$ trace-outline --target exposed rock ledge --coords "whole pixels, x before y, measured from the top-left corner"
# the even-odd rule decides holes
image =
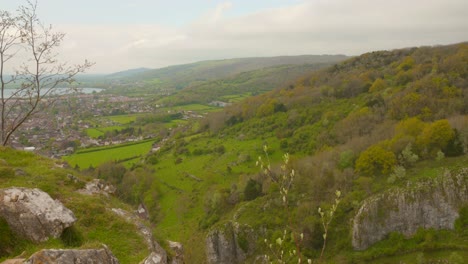
[[[56,238],[60,236],[65,228],[72,226],[76,220],[74,214],[60,202],[51,198],[48,194],[38,189],[18,188],[14,187],[7,189],[0,189],[0,217],[4,218],[12,230],[16,233],[34,242],[42,242],[47,240],[51,237]]]
[[[232,264],[243,263],[247,257],[255,251],[255,246],[256,238],[255,233],[251,227],[247,225],[240,224],[236,222],[229,222],[224,225],[210,231],[206,239],[206,252],[208,263],[216,264],[220,263],[225,264]]]
[[[24,262],[24,264],[43,264],[41,263],[56,264],[66,263],[73,264],[91,264],[95,263],[106,264],[119,264],[119,261],[117,259],[107,247],[101,249],[74,250],[50,249],[42,250],[33,254],[29,259]]]
[[[459,209],[468,202],[468,168],[464,168],[452,176],[448,171],[445,175],[429,180],[413,184],[409,184],[406,188],[397,188],[369,198],[365,200],[354,218],[353,223],[352,246],[358,250],[363,250],[375,243],[383,239],[391,232],[399,232],[407,236],[414,235],[418,228],[453,229],[455,220],[459,217]]]

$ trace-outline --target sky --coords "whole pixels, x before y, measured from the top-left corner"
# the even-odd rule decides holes
[[[312,54],[335,54],[358,55],[366,52],[417,46],[440,45],[468,41],[468,1],[463,0],[229,0],[88,0],[38,0],[38,16],[44,24],[52,24],[56,30],[67,33],[59,51],[61,60],[77,63],[85,59],[97,63],[87,72],[92,73],[110,73],[139,67],[156,68],[205,60],[251,57]],[[26,4],[25,0],[0,0],[0,9],[14,12],[19,5]]]

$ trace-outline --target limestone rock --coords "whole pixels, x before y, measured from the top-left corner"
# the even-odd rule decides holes
[[[227,222],[224,226],[210,231],[207,237],[206,242],[207,257],[208,263],[225,264],[230,264],[243,263],[247,257],[255,251],[255,244],[256,238],[253,229],[247,225],[242,225],[236,222]]]
[[[352,246],[358,250],[363,250],[375,243],[383,239],[391,232],[399,232],[407,236],[414,235],[418,228],[453,229],[455,220],[459,217],[459,210],[463,204],[468,202],[468,168],[465,168],[454,175],[447,173],[434,179],[428,180],[414,184],[410,184],[405,188],[397,188],[382,194],[371,197],[365,200],[354,218],[353,223]]]
[[[105,248],[101,249],[97,249],[75,250],[52,249],[42,250],[32,255],[28,260],[23,263],[27,264],[40,264],[44,263],[51,264],[93,264],[97,263],[102,264],[119,264],[118,260],[106,246]]]
[[[0,217],[4,218],[14,232],[34,242],[41,242],[46,241],[50,237],[56,238],[60,236],[65,228],[72,226],[76,220],[74,214],[60,202],[51,198],[48,194],[38,189],[17,188],[13,187],[8,189],[0,189]]]
[[[85,188],[83,189],[78,190],[79,193],[90,195],[102,194],[107,196],[110,195],[114,194],[116,192],[116,188],[112,185],[105,182],[99,179],[94,179],[86,184]]]
[[[167,258],[165,259],[159,254],[155,252],[150,252],[152,253],[139,264],[167,264]]]
[[[181,243],[172,241],[168,241],[169,245],[169,247],[174,254],[171,259],[170,264],[183,264],[185,263],[184,258],[184,251],[183,246]]]

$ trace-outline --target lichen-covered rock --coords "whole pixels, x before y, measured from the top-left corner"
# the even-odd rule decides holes
[[[24,262],[26,264],[41,264],[45,263],[50,264],[119,264],[118,260],[106,246],[105,248],[101,249],[71,250],[73,249],[66,250],[62,249],[52,249],[42,250],[33,254],[29,259]]]
[[[173,255],[171,259],[170,264],[183,264],[185,263],[184,258],[184,249],[182,244],[178,242],[170,241],[168,241],[169,245],[169,247],[174,254]]]
[[[462,206],[468,202],[468,168],[465,168],[458,172],[453,174],[447,172],[442,176],[436,178],[413,184],[409,184],[406,188],[397,188],[370,198],[364,201],[354,218],[353,225],[352,244],[355,249],[362,250],[383,239],[391,232],[399,232],[407,236],[414,235],[418,228],[453,229],[455,220],[459,217],[459,211]]]
[[[225,264],[233,264],[245,262],[245,259],[255,251],[255,244],[256,238],[253,229],[247,225],[242,225],[236,222],[228,222],[221,227],[211,230],[208,235],[206,241],[206,251],[208,263]]]
[[[42,242],[47,240],[51,237],[56,238],[60,236],[65,228],[72,226],[76,220],[74,214],[60,202],[51,198],[48,194],[38,189],[17,188],[13,187],[8,189],[0,189],[0,217],[4,218],[12,230],[16,233],[34,242]]]
[[[89,195],[93,195],[102,194],[106,196],[114,194],[116,192],[116,188],[112,185],[105,182],[99,179],[95,179],[85,184],[85,188],[78,190],[78,192],[84,194]]]
[[[159,254],[155,252],[150,252],[152,253],[139,264],[167,264],[167,258],[165,258]]]

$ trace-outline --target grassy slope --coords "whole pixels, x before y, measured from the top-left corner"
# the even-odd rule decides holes
[[[146,247],[135,226],[128,223],[110,211],[110,208],[120,208],[131,210],[128,206],[120,202],[115,197],[87,196],[76,193],[77,190],[83,187],[83,183],[74,183],[66,176],[70,174],[82,179],[75,171],[60,169],[55,161],[40,157],[33,154],[4,148],[0,148],[1,173],[0,178],[0,188],[17,187],[38,188],[48,193],[52,198],[60,200],[67,207],[73,211],[78,220],[68,235],[59,239],[52,239],[45,243],[35,244],[24,241],[13,235],[5,225],[5,222],[0,222],[1,241],[0,246],[0,260],[16,256],[25,251],[29,255],[43,248],[100,248],[102,243],[106,244],[122,263],[137,263],[149,254]],[[25,175],[14,176],[14,171],[18,169],[24,171]]]
[[[205,232],[199,225],[205,216],[206,201],[214,197],[219,190],[236,184],[241,191],[247,179],[259,171],[254,166],[257,155],[262,155],[261,146],[266,142],[274,151],[273,161],[278,161],[282,152],[294,152],[293,160],[303,167],[298,188],[305,194],[325,202],[329,197],[326,193],[333,193],[335,188],[345,188],[347,196],[337,223],[348,223],[360,201],[370,194],[363,191],[357,181],[359,175],[355,174],[342,179],[344,172],[331,171],[326,166],[335,166],[341,152],[351,147],[356,155],[370,145],[393,136],[394,125],[406,116],[417,116],[428,122],[439,119],[459,115],[462,108],[458,108],[461,99],[459,95],[447,99],[442,96],[424,97],[425,90],[419,87],[428,87],[427,83],[442,78],[447,78],[446,83],[466,89],[463,68],[452,67],[444,58],[460,60],[466,45],[448,47],[413,49],[367,54],[323,71],[304,78],[296,83],[295,87],[278,90],[264,96],[253,98],[209,118],[208,127],[212,128],[214,124],[223,124],[221,128],[211,129],[214,133],[188,140],[186,147],[191,153],[198,148],[206,150],[224,144],[226,151],[221,155],[213,153],[199,156],[187,154],[177,154],[174,148],[158,155],[159,163],[154,166],[156,170],[155,176],[171,186],[180,186],[183,192],[164,187],[160,204],[162,212],[160,225],[156,231],[184,242],[203,240]],[[350,247],[349,226],[340,224],[332,236],[328,252],[337,256],[337,262],[358,259],[362,261],[378,257],[385,258],[385,254],[396,255],[407,254],[378,246],[376,252],[368,251],[368,257],[354,255]],[[416,167],[408,170],[408,178],[393,184],[403,184],[407,180],[416,180],[436,174],[445,167],[454,169],[467,164],[466,155],[459,158],[452,158],[439,162],[428,160],[418,163]],[[260,217],[258,210],[264,197],[251,202],[242,202],[221,216],[221,220],[230,218],[237,208],[243,208],[246,223],[263,225],[270,223],[274,226],[282,223],[281,216],[271,211]],[[310,211],[303,224],[315,224],[318,219],[315,200],[303,204],[297,214]],[[386,178],[376,178],[369,182],[370,193],[384,190],[390,186]],[[398,100],[411,93],[420,93],[427,104],[422,101],[408,107]],[[445,253],[451,253],[450,240],[455,234],[445,236],[440,234],[437,239]],[[271,99],[284,104],[288,112],[264,111],[263,106],[273,105]],[[430,75],[433,57],[439,58],[444,66],[436,75]],[[236,161],[240,154],[251,155],[251,161],[232,166],[229,174],[226,167]],[[384,78],[386,85],[383,90],[368,91],[377,78]],[[203,249],[193,250],[187,254],[197,260],[202,259]],[[187,171],[205,180],[199,183],[182,176]],[[416,62],[410,72],[405,67],[406,59],[413,56]],[[424,116],[420,107],[432,106],[432,116]],[[368,119],[359,119],[358,113],[366,113],[366,106],[372,113]],[[440,104],[439,100],[452,100],[453,104]],[[184,223],[184,232],[177,232],[180,223]],[[230,117],[236,117],[239,121],[229,124]],[[175,165],[176,158],[182,158],[182,163]],[[314,153],[318,155],[310,160],[307,156]],[[348,131],[355,134],[346,135],[340,131]],[[288,143],[282,149],[278,146],[284,142]],[[328,182],[317,177],[332,178]],[[348,136],[355,141],[346,142]],[[315,237],[321,237],[319,230]],[[319,155],[329,156],[328,160]]]
[[[62,158],[66,161],[73,167],[77,165],[81,168],[95,167],[103,163],[110,161],[119,161],[131,159],[138,159],[146,154],[150,151],[153,141],[151,140],[144,141],[128,144],[124,144],[112,146],[92,148],[80,151],[72,155],[64,157]]]

